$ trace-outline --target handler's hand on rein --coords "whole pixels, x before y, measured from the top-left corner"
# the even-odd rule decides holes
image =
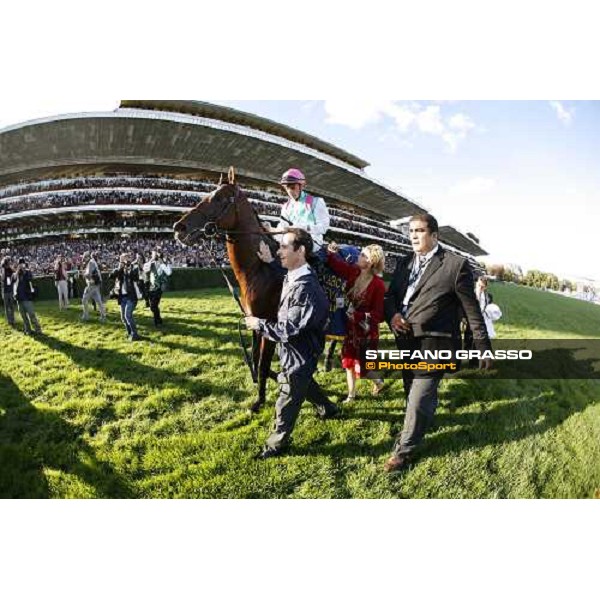
[[[259,248],[257,255],[261,261],[267,263],[271,263],[274,259],[270,250],[269,246],[264,241],[260,241]]]
[[[339,249],[337,243],[335,242],[330,242],[327,247],[327,251],[330,253],[335,254],[337,253]]]
[[[254,330],[258,330],[259,326],[259,318],[252,316],[248,316],[246,317],[245,318],[245,323],[247,328]]]

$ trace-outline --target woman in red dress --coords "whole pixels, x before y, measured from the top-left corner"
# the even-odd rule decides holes
[[[379,274],[383,271],[385,256],[380,245],[369,245],[363,249],[356,264],[350,265],[337,256],[337,244],[333,243],[328,246],[327,265],[338,275],[346,280],[346,292],[350,301],[348,312],[347,330],[342,349],[342,366],[346,371],[348,387],[348,395],[344,402],[353,401],[356,396],[356,379],[360,377],[360,352],[362,348],[377,349],[379,336],[379,323],[384,319],[384,303],[385,285]],[[383,381],[377,378],[373,383],[373,394],[378,394],[383,386]]]

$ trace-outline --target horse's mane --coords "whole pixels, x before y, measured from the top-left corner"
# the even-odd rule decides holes
[[[244,192],[244,198],[248,203],[253,213],[260,230],[265,233],[261,236],[261,240],[266,242],[270,249],[272,254],[275,254],[279,247],[279,245],[272,235],[268,235],[264,228],[260,219],[259,214],[256,208],[252,202],[248,198]]]

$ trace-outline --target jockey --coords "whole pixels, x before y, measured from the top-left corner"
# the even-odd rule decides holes
[[[281,210],[281,218],[277,228],[283,230],[292,227],[297,227],[306,230],[312,237],[315,249],[315,254],[319,254],[323,244],[323,237],[330,225],[330,219],[328,210],[323,198],[310,195],[304,191],[306,180],[304,174],[298,169],[290,168],[282,176],[280,182],[288,196],[288,200]]]

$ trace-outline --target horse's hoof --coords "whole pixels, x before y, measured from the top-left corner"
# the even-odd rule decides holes
[[[253,413],[258,413],[263,406],[265,402],[264,400],[258,400],[252,404],[249,410]]]

